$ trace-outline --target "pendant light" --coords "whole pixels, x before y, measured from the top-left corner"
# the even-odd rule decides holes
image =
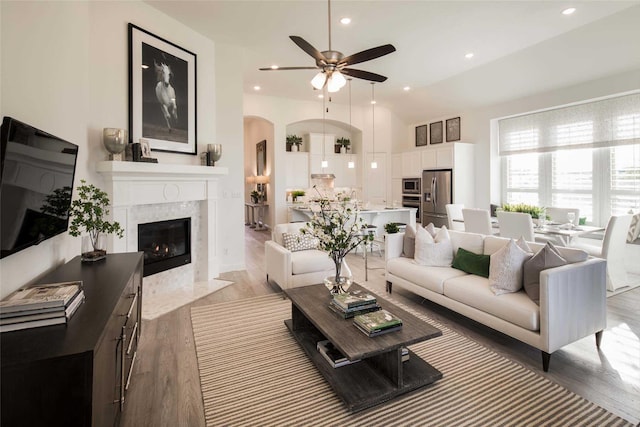
[[[372,150],[373,152],[371,166],[372,169],[377,169],[377,163],[375,160],[375,102],[376,104],[374,93],[374,87],[375,83],[373,82],[371,83],[372,91],[372,102],[371,100],[372,108]]]
[[[322,127],[323,131],[322,150],[322,155],[321,168],[324,168],[323,169],[328,167],[328,163],[325,157],[325,141],[326,137],[325,126],[325,116],[326,108],[325,106],[326,92],[325,92],[322,99],[323,101],[323,112]]]
[[[348,78],[349,88],[349,128],[350,136],[353,137],[352,124],[352,105],[351,90],[351,86],[352,78]],[[353,160],[353,153],[352,155],[353,148],[352,148],[349,159],[348,164],[348,168],[351,169],[355,168],[355,163]]]

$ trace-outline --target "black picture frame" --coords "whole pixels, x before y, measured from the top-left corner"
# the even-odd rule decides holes
[[[460,139],[460,117],[455,117],[457,118],[447,119],[445,127],[446,129],[446,142],[459,141]]]
[[[415,131],[415,146],[417,147],[422,146],[426,146],[427,144],[427,125],[419,125],[421,126],[416,126]]]
[[[128,23],[129,47],[129,128],[130,142],[139,142],[140,137],[148,140],[151,150],[194,155],[197,155],[197,58],[195,54],[177,45],[133,24]]]
[[[439,121],[435,122],[429,124],[430,136],[430,145],[439,144],[443,143],[443,121]]]

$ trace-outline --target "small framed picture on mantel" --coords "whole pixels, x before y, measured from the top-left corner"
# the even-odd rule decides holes
[[[459,141],[460,139],[460,117],[450,119],[446,120],[446,142]]]
[[[415,131],[415,143],[416,147],[422,146],[426,146],[427,144],[427,125],[422,125],[420,126],[416,126]]]

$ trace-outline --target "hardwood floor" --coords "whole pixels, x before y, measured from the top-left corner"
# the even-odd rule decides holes
[[[607,299],[608,326],[603,338],[601,350],[597,352],[594,337],[588,337],[553,353],[549,373],[542,372],[540,352],[529,346],[401,289],[393,289],[394,298],[447,324],[452,329],[479,342],[635,424],[640,423],[640,313],[640,287]],[[270,232],[245,229],[246,270],[224,273],[219,277],[235,283],[156,319],[144,322],[138,356],[120,426],[204,426],[203,406],[190,317],[190,307],[200,306],[279,292],[277,285],[267,284],[263,266],[265,241],[270,239]],[[368,257],[368,282],[380,295],[385,293],[384,260],[375,254]],[[360,254],[349,254],[347,260],[357,282],[365,282],[364,262]]]

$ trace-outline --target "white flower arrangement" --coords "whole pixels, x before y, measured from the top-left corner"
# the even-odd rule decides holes
[[[366,231],[367,224],[361,216],[359,207],[344,192],[335,193],[334,200],[321,196],[309,201],[309,207],[313,214],[311,220],[301,229],[301,233],[317,238],[319,242],[319,249],[327,252],[329,257],[334,261],[336,268],[336,282],[339,281],[342,263],[345,256],[363,242],[372,241],[374,236]]]

